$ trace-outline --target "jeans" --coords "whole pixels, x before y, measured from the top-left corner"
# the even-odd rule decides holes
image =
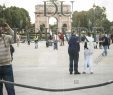
[[[38,47],[38,42],[35,42],[35,49],[39,48]]]
[[[103,56],[107,56],[107,53],[108,45],[104,46],[103,47],[104,50],[102,54]]]
[[[84,60],[85,58],[84,63],[84,72],[87,72],[87,69],[89,69],[89,72],[93,72],[92,68],[93,66],[93,58],[92,60],[93,56],[91,55],[86,55],[88,56],[84,56]]]
[[[78,62],[79,56],[79,52],[75,52],[72,50],[73,51],[69,50],[68,53],[69,51],[69,56],[70,62],[69,69],[70,73],[71,71],[72,73],[74,68],[74,72],[78,72]],[[74,63],[74,64],[73,65],[73,63]]]
[[[12,67],[12,65],[7,65],[3,66],[0,66],[0,80],[2,80],[2,79],[6,81],[14,82],[13,72]],[[6,83],[5,85],[8,95],[15,95],[14,85]],[[3,83],[0,83],[0,95],[3,95]]]

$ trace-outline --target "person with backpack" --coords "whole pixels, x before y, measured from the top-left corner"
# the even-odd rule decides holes
[[[13,70],[11,62],[12,58],[11,57],[10,46],[13,42],[14,35],[14,31],[11,29],[7,23],[0,25],[0,80],[11,81],[9,82],[14,82]],[[15,92],[14,85],[6,83],[5,85],[6,89],[8,95],[15,95]],[[3,83],[0,83],[0,95],[3,95]],[[11,34],[9,35],[3,34],[7,32]]]

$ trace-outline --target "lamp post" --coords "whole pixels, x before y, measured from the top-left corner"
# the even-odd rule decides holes
[[[95,10],[96,6],[95,5],[95,1],[93,5],[94,17],[93,15],[94,19],[93,26],[93,30],[94,34],[93,32],[94,40],[95,42],[96,40],[96,30],[95,32],[96,26],[96,21],[95,14]]]
[[[5,22],[4,13],[5,8],[5,4],[3,4],[3,14],[2,12],[3,18],[3,24]]]
[[[73,5],[74,1],[70,1],[72,4],[71,16],[71,33],[72,31],[72,21],[73,9]]]
[[[72,15],[73,13],[73,5],[74,1],[70,1],[72,4]]]
[[[93,6],[94,16],[94,20],[93,27],[95,27],[96,23],[96,22],[95,19],[96,21],[95,16],[95,9],[96,7],[94,2]]]

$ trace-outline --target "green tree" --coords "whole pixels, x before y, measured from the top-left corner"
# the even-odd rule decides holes
[[[92,8],[87,11],[80,11],[82,12],[75,11],[72,16],[72,22],[73,20],[72,25],[74,27],[84,27],[88,28],[92,30],[93,27],[104,27],[104,30],[109,31],[110,27],[108,26],[110,26],[110,22],[106,17],[106,8],[105,7],[93,6],[93,8]]]
[[[10,24],[11,27],[16,28],[22,29],[23,27],[25,30],[26,27],[29,28],[31,24],[30,21],[30,17],[28,11],[27,12],[24,8],[20,8],[13,6],[6,8],[4,9],[6,10],[3,10],[3,6],[0,6],[0,22],[2,22],[2,20],[3,20]]]
[[[113,20],[111,23],[110,29],[110,33],[112,33],[113,35]]]
[[[72,27],[88,27],[87,13],[86,11],[82,11],[82,12],[75,11],[72,17],[73,22],[72,23]]]
[[[4,15],[5,17],[4,12],[5,7],[6,9],[5,5],[1,6],[0,4],[0,24],[1,24],[6,21],[5,20]]]
[[[110,29],[111,25],[110,21],[107,19],[106,19],[102,22],[102,26],[103,26],[106,33],[110,33]]]
[[[88,17],[91,21],[92,23],[92,27],[101,27],[102,25],[103,20],[107,18],[106,17],[105,11],[106,11],[105,7],[93,6],[93,8],[91,8],[88,12]]]

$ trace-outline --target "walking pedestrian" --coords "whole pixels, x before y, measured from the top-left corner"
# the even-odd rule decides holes
[[[0,25],[0,80],[11,81],[9,82],[14,82],[13,69],[12,68],[11,61],[12,59],[11,60],[10,46],[11,42],[12,44],[12,40],[14,37],[14,32],[9,26],[6,22],[4,25]],[[6,89],[8,95],[15,95],[15,92],[14,85],[6,83],[5,85]],[[3,83],[0,83],[0,95],[3,95]],[[6,32],[9,32],[10,34],[11,35],[2,34]]]
[[[60,38],[59,36],[61,43],[60,41],[60,46],[64,46],[64,33],[62,31],[60,34]]]
[[[54,45],[54,50],[58,50],[58,37],[57,33],[55,34],[54,35],[53,41]]]
[[[19,47],[20,41],[20,36],[18,32],[16,35],[16,37],[17,47]]]
[[[102,39],[103,44],[101,45],[103,45],[103,49],[104,49],[102,53],[102,56],[107,56],[107,51],[109,44],[108,37],[107,39],[107,34],[105,34]]]
[[[34,37],[35,49],[39,48],[38,47],[38,36],[37,33],[35,37]]]

